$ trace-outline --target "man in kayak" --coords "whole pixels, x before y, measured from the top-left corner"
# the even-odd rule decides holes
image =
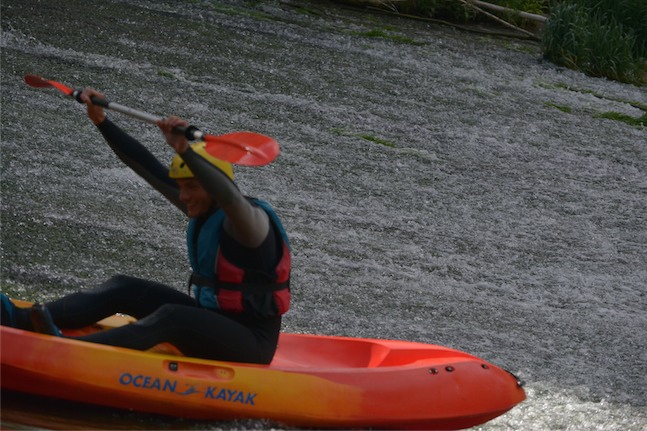
[[[130,315],[138,319],[136,323],[76,338],[87,341],[141,350],[145,350],[163,342],[171,343],[187,356],[230,361],[268,364],[272,359],[277,346],[282,316],[289,308],[290,251],[287,236],[276,213],[266,202],[243,196],[233,181],[232,165],[206,153],[205,143],[189,144],[184,136],[173,132],[174,127],[189,125],[175,116],[157,122],[167,143],[176,153],[169,169],[163,166],[143,145],[123,131],[108,119],[102,107],[92,103],[91,96],[105,97],[93,89],[85,89],[79,98],[87,104],[89,116],[118,157],[185,214],[189,219],[187,234],[188,255],[193,272],[189,282],[194,297],[156,282],[118,274],[96,288],[72,294],[44,305],[36,305],[30,309],[18,309],[2,294],[2,324],[60,336],[60,329],[83,328],[118,312]]]

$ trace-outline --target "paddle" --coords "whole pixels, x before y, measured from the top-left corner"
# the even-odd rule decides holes
[[[176,127],[174,131],[185,136],[191,140],[203,140],[208,143],[205,148],[211,155],[234,164],[249,166],[260,166],[270,163],[278,156],[280,149],[278,143],[270,137],[252,132],[235,132],[217,136],[204,133],[194,126]],[[154,115],[97,97],[92,97],[92,103],[150,123],[156,124],[160,119]],[[61,83],[43,78],[39,76],[29,74],[24,77],[25,83],[32,87],[39,88],[55,88],[67,96],[74,98],[81,103],[80,97],[81,91],[72,89]]]

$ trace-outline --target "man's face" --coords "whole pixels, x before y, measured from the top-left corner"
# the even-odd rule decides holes
[[[207,213],[213,204],[213,200],[199,182],[194,178],[188,178],[184,179],[178,179],[177,182],[180,189],[179,199],[187,206],[187,215],[191,218],[198,217]]]

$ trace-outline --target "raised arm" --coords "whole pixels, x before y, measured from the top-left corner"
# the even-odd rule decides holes
[[[85,89],[79,97],[87,104],[88,118],[96,125],[111,148],[121,160],[183,212],[186,212],[186,206],[179,200],[179,189],[175,181],[168,177],[168,168],[162,164],[139,142],[123,131],[108,119],[102,107],[91,103],[91,99],[93,95],[104,99],[104,95],[92,89]]]
[[[179,126],[187,127],[188,123],[176,117],[170,117],[159,121],[158,125],[164,134],[167,142],[180,156],[187,165],[195,177],[215,202],[226,214],[224,229],[234,240],[245,247],[254,248],[258,247],[267,236],[270,226],[268,217],[264,210],[252,204],[249,200],[245,198],[235,184],[220,170],[191,149],[185,137],[172,132],[174,127]]]

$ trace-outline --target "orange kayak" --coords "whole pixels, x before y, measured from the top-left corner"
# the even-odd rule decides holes
[[[187,418],[221,420],[244,418],[268,419],[294,427],[338,428],[461,429],[481,424],[506,412],[526,398],[519,380],[503,369],[467,353],[435,345],[401,341],[293,334],[282,333],[276,356],[270,365],[243,364],[190,358],[175,354],[170,346],[161,345],[145,352],[44,335],[2,326],[0,330],[2,389],[11,390],[93,404]],[[87,332],[130,323],[131,318],[116,315],[80,332]],[[69,330],[66,335],[80,334]]]

